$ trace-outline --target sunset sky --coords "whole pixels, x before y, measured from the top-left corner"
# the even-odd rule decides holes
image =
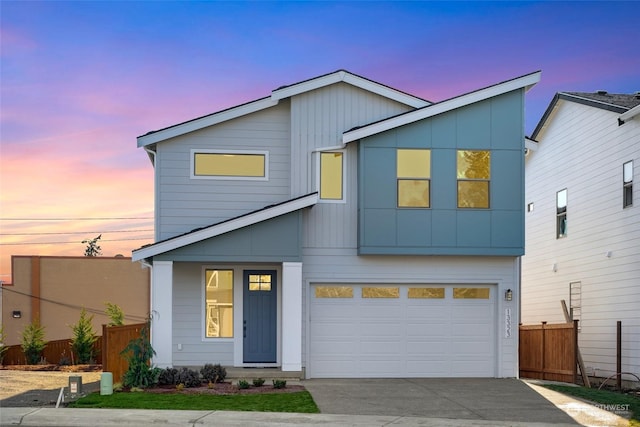
[[[10,255],[83,255],[85,245],[80,241],[100,235],[103,256],[130,255],[132,250],[153,241],[153,169],[144,150],[136,148],[136,136],[271,94],[270,90],[340,69],[344,69],[432,101],[439,101],[541,69],[543,80],[526,95],[526,132],[530,134],[556,91],[604,91],[629,94],[640,90],[640,2],[207,2],[72,2],[4,1],[0,2],[1,73],[0,112],[0,281],[11,282]]]

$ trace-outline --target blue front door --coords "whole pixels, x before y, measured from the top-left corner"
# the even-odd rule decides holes
[[[244,270],[243,303],[243,362],[248,363],[277,363],[276,345],[277,341],[277,304],[276,291],[277,281],[276,270]]]

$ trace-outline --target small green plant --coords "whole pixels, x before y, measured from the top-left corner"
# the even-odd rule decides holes
[[[185,386],[183,383],[180,383],[176,385],[176,389],[177,391],[181,391],[184,390]]]
[[[214,382],[212,383],[223,382],[225,379],[227,374],[226,369],[219,364],[205,364],[203,368],[201,368],[200,372],[204,380]]]
[[[178,371],[176,383],[183,384],[183,386],[189,388],[198,387],[202,385],[202,378],[201,380],[200,375],[197,371],[184,367]]]
[[[73,333],[73,337],[71,341],[71,347],[77,357],[77,364],[86,364],[91,363],[94,359],[94,345],[98,338],[93,330],[92,322],[94,315],[88,316],[86,310],[83,308],[80,313],[80,317],[77,324],[71,326]]]
[[[248,389],[250,386],[249,382],[247,380],[241,379],[238,382],[238,388],[241,389]]]
[[[116,392],[122,392],[123,390],[123,384],[121,382],[117,382],[113,384],[113,391]]]
[[[4,325],[0,324],[0,366],[1,364],[2,366],[5,353],[8,351],[9,347],[5,345],[6,336],[4,330]]]
[[[39,363],[46,345],[46,341],[44,340],[45,332],[45,328],[40,324],[38,318],[25,327],[22,333],[22,340],[21,345],[28,365],[35,365]]]
[[[253,385],[256,387],[260,387],[264,385],[265,381],[265,379],[261,378],[255,378],[257,379],[253,379]]]
[[[273,380],[273,388],[276,389],[282,389],[286,387],[286,380],[281,380],[275,379],[277,380]]]
[[[153,368],[149,366],[150,360],[156,353],[152,347],[148,337],[149,322],[145,327],[141,328],[139,337],[131,340],[121,353],[128,361],[128,368],[123,377],[123,383],[125,387],[136,388],[147,388],[157,383],[161,370],[160,368]]]
[[[110,320],[107,326],[120,326],[124,325],[124,312],[117,304],[113,304],[109,302],[105,302],[106,307],[105,311],[108,316]]]

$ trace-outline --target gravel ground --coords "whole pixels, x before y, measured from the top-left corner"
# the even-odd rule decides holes
[[[72,372],[4,370],[0,370],[0,407],[32,407],[55,406],[61,387],[68,388],[70,376],[82,376],[83,392],[99,390],[99,384],[101,372]],[[67,395],[64,401],[68,401]]]

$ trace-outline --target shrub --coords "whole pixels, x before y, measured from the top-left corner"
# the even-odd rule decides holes
[[[201,380],[200,375],[197,371],[184,367],[178,371],[177,378],[177,384],[183,384],[186,388],[198,387],[202,385],[202,378]]]
[[[66,366],[71,365],[71,359],[66,354],[66,350],[63,350],[62,354],[60,356],[58,364],[60,366]]]
[[[160,368],[153,368],[149,366],[150,360],[155,354],[148,337],[148,332],[149,323],[141,329],[139,338],[132,339],[121,353],[128,361],[128,368],[123,377],[123,382],[124,386],[132,388],[147,388],[157,383],[161,370]]]
[[[265,383],[265,379],[261,378],[255,378],[257,379],[253,379],[253,385],[256,387],[260,387]]]
[[[71,341],[71,347],[77,357],[77,364],[84,364],[91,363],[94,359],[94,345],[98,338],[93,330],[92,322],[94,315],[88,316],[86,310],[83,308],[80,313],[80,317],[77,324],[71,326],[73,333],[73,337]]]
[[[106,308],[106,313],[110,319],[108,326],[120,326],[124,325],[124,312],[117,304],[113,304],[109,302],[105,302]]]
[[[278,389],[282,389],[286,387],[286,380],[273,380],[273,388]]]
[[[249,382],[243,379],[240,379],[238,382],[238,388],[241,389],[248,389],[250,385],[249,386]]]
[[[215,383],[224,381],[227,374],[226,369],[219,364],[205,364],[203,368],[201,368],[200,372],[205,380]]]
[[[158,380],[158,384],[163,385],[173,385],[177,384],[178,374],[178,369],[174,368],[161,369]]]
[[[39,320],[35,319],[33,322],[26,326],[22,333],[22,341],[21,345],[28,365],[37,365],[41,359],[42,353],[46,345],[44,338],[44,327],[40,325]]]

